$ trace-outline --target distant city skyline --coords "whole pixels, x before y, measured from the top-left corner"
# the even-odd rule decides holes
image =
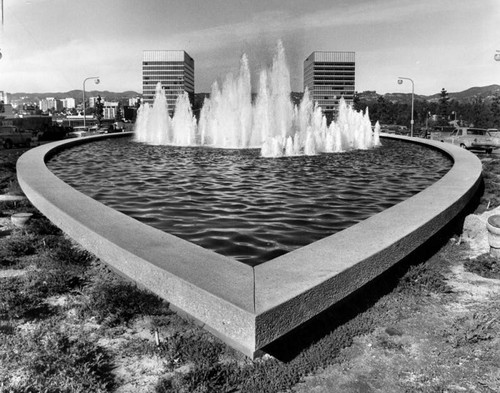
[[[290,70],[292,91],[303,91],[303,62],[312,51],[356,51],[356,91],[374,90],[379,93],[412,91],[410,83],[396,84],[399,76],[412,78],[415,82],[415,94],[429,95],[437,93],[444,87],[449,93],[473,87],[500,84],[500,63],[493,58],[500,45],[500,2],[496,0],[471,1],[467,0],[410,0],[362,0],[338,1],[268,0],[264,1],[220,0],[203,1],[187,0],[108,0],[104,2],[89,0],[85,2],[62,0],[4,0],[3,19],[0,34],[0,90],[11,93],[24,92],[63,92],[82,88],[83,78],[98,75],[102,83],[97,87],[88,82],[86,88],[120,92],[130,90],[142,92],[142,50],[185,50],[195,59],[195,92],[209,92],[214,81],[223,79],[228,72],[238,73],[240,55],[247,53],[252,73],[252,82],[256,88],[259,70],[271,64],[274,48],[278,39],[283,41]]]

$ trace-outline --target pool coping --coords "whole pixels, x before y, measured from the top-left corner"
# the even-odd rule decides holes
[[[146,225],[98,202],[74,189],[55,176],[45,165],[46,160],[59,151],[78,144],[91,142],[105,138],[129,136],[129,132],[70,139],[51,143],[29,150],[20,157],[17,163],[18,180],[23,191],[34,206],[64,232],[122,275],[147,288],[169,302],[177,312],[189,315],[222,340],[250,357],[254,357],[260,349],[332,306],[382,273],[421,245],[457,215],[467,204],[478,190],[481,180],[482,165],[478,157],[466,150],[442,142],[384,134],[380,136],[421,144],[441,150],[453,159],[454,164],[447,174],[422,192],[351,227],[255,267],[251,267]]]

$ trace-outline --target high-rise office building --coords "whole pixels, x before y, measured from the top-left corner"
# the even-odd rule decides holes
[[[347,104],[352,104],[355,91],[355,52],[321,51],[314,51],[304,62],[304,90],[307,87],[314,102],[316,102],[322,107],[323,113],[333,115],[337,110],[339,101],[342,96]]]
[[[177,96],[185,91],[189,94],[192,103],[194,99],[194,60],[184,50],[146,50],[143,54],[143,101],[149,103],[153,102],[157,83],[161,82],[166,95],[169,111],[172,114],[175,107],[175,103]]]

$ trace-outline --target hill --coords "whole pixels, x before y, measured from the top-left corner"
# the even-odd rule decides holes
[[[449,98],[461,102],[469,102],[475,98],[480,97],[486,101],[490,100],[496,95],[500,95],[500,84],[480,87],[473,87],[460,92],[448,92]],[[74,98],[77,102],[81,102],[82,96],[82,90],[72,90],[65,92],[31,93],[20,92],[11,94],[11,101],[15,100],[23,102],[37,102],[43,98],[52,97],[59,99],[68,98]],[[383,95],[375,93],[377,91],[364,91],[358,93],[361,100],[370,102],[375,101],[381,96],[385,99],[392,102],[411,102],[411,93],[387,93]],[[87,97],[99,95],[108,101],[122,101],[131,98],[140,97],[142,94],[135,91],[113,92],[109,91],[90,90],[85,92]],[[435,101],[439,100],[440,92],[429,96],[415,94],[415,100]],[[291,98],[294,103],[298,103],[302,97],[303,92],[291,92]],[[209,93],[200,93],[195,93],[195,100],[201,104],[205,97],[209,97]]]
[[[496,95],[500,95],[500,85],[488,85],[490,86],[478,87],[473,87],[460,92],[448,92],[448,95],[451,100],[455,100],[459,102],[469,102],[479,97],[487,101],[491,100]],[[374,91],[366,91],[358,93],[361,100],[369,102],[375,101],[381,96],[388,101],[395,102],[404,102],[409,103],[411,100],[411,93],[387,93],[383,95],[378,94]],[[413,99],[433,102],[434,101],[438,101],[440,97],[440,92],[429,96],[415,94]]]

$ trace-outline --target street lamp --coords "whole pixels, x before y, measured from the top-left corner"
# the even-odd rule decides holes
[[[85,128],[86,126],[86,115],[85,110],[86,112],[85,97],[85,84],[87,80],[89,80],[94,79],[94,83],[97,84],[101,83],[100,82],[99,77],[89,77],[85,79],[84,78],[83,85],[83,124]]]
[[[403,80],[409,80],[412,84],[412,89],[411,108],[411,124],[410,122],[411,128],[411,134],[410,132],[411,137],[413,137],[414,117],[413,118],[414,108],[414,83],[412,79],[405,77],[398,77],[398,84],[402,84],[403,82]]]

